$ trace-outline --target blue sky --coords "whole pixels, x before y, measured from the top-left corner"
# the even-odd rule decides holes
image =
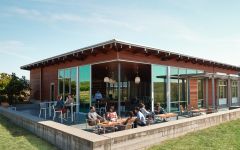
[[[87,1],[79,0],[1,0],[0,5],[0,72],[5,72],[9,73],[14,72],[19,76],[23,75],[29,78],[29,71],[20,70],[20,66],[52,56],[87,46],[93,44],[115,38],[121,40],[139,44],[205,58],[239,66],[240,48],[240,21],[239,17],[240,11],[240,0],[234,0],[229,1],[223,0],[153,0],[149,1],[137,0],[125,0],[119,1],[105,0],[89,0]]]

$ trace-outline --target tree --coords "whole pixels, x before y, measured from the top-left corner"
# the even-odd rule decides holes
[[[2,95],[6,94],[6,88],[5,90],[6,87],[9,83],[11,79],[11,76],[10,75],[5,73],[1,73],[0,76],[0,95]]]
[[[29,92],[28,92],[30,89],[29,85],[25,77],[24,76],[21,78],[17,77],[15,73],[12,73],[12,75],[4,74],[6,73],[1,73],[0,76],[1,76],[0,81],[0,95],[7,95],[8,102],[11,104],[16,103],[16,100],[20,100],[18,99],[23,95],[27,96]]]

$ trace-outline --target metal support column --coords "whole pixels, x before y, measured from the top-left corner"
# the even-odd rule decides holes
[[[121,75],[121,65],[119,61],[118,64],[118,113],[121,117],[121,113],[120,115],[121,111],[120,109],[121,103],[121,94],[120,89]]]
[[[170,112],[171,110],[171,104],[170,106],[171,102],[170,104],[171,98],[171,87],[169,86],[171,86],[170,82],[171,84],[170,77],[170,66],[168,66],[167,69],[167,96],[166,94],[167,98],[167,112]]]
[[[215,103],[216,105],[215,98],[215,82],[214,75],[212,75],[212,106],[215,110]]]
[[[238,105],[240,105],[240,77],[238,77]]]
[[[151,64],[151,110],[153,113],[154,109],[154,90],[153,79],[152,81],[153,77],[153,73],[152,66]]]
[[[76,74],[76,101],[77,107],[76,108],[76,112],[79,113],[79,109],[80,105],[79,100],[80,97],[79,92],[79,67],[76,67],[76,71],[77,69]]]
[[[205,80],[206,86],[205,88],[206,92],[205,97],[206,103],[205,101],[206,105],[206,108],[208,108],[208,88],[209,90],[208,85],[208,80],[210,79],[206,78]]]
[[[42,100],[42,66],[40,69],[40,95],[39,96],[41,102]]]
[[[231,84],[232,86],[230,77],[228,78],[227,91],[228,94],[227,99],[227,106],[230,107],[232,103],[232,97],[231,92],[232,94],[231,89]]]
[[[89,85],[90,83],[89,87],[90,85],[90,91],[89,89],[90,93],[89,96],[90,94],[90,106],[92,106],[92,65],[88,66],[90,67],[90,81]]]

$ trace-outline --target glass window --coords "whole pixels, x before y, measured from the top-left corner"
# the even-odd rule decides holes
[[[171,84],[171,93],[170,91],[171,95],[171,102],[178,102],[179,100],[179,85],[178,87],[179,83],[179,80],[177,79],[172,79],[170,80]]]
[[[191,69],[187,69],[187,74],[196,74],[197,72],[197,70]]]
[[[64,69],[59,69],[58,72],[58,95],[63,95],[64,80]]]
[[[152,80],[153,84],[154,100],[155,105],[156,103],[160,103],[162,106],[162,107],[166,108],[166,82],[167,68],[166,66],[154,65],[152,65]]]
[[[238,97],[238,88],[237,81],[232,81],[232,97]]]
[[[170,75],[173,76],[178,76],[179,74],[178,70],[179,72],[178,68],[172,67],[170,69]]]
[[[186,75],[187,73],[187,69],[181,68],[179,68],[179,75]]]
[[[75,67],[73,68],[71,68],[71,86],[70,90],[72,95],[73,95],[74,99],[76,99],[76,84],[77,76],[76,78],[77,68]]]
[[[70,94],[70,71],[72,71],[68,68],[69,69],[65,69],[64,83],[64,87],[65,91],[64,92],[64,96],[63,96],[66,100],[67,95]]]
[[[225,98],[227,98],[227,82],[222,80],[220,80],[219,83],[219,97],[220,99]]]
[[[204,96],[203,92],[204,93],[203,85],[203,81],[204,80],[200,79],[198,81],[198,107],[201,108],[203,107],[203,102]]]
[[[202,70],[197,70],[197,74],[201,74],[205,72]]]
[[[80,111],[83,112],[87,112],[89,111],[90,103],[90,90],[91,70],[90,72],[91,67],[90,65],[86,65],[84,66],[80,66],[79,69],[79,81],[80,93],[79,91],[80,97]]]

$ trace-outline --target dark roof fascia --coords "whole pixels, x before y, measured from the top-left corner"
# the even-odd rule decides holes
[[[45,59],[32,63],[19,67],[22,69],[29,70],[29,67],[47,62],[54,59],[60,58],[65,56],[72,55],[72,54],[82,52],[86,50],[93,49],[97,47],[103,46],[109,44],[118,44],[127,45],[133,47],[141,48],[146,50],[147,51],[149,50],[156,51],[164,53],[168,53],[170,55],[175,55],[181,57],[185,57],[191,59],[200,60],[204,62],[208,62],[214,65],[221,65],[223,66],[235,68],[235,69],[240,71],[240,66],[237,66],[229,64],[219,62],[211,60],[201,58],[197,57],[189,56],[191,55],[186,55],[169,51],[145,46],[140,45],[122,41],[114,39],[110,40],[105,42],[103,42],[89,46],[79,49],[72,51],[59,55]]]

